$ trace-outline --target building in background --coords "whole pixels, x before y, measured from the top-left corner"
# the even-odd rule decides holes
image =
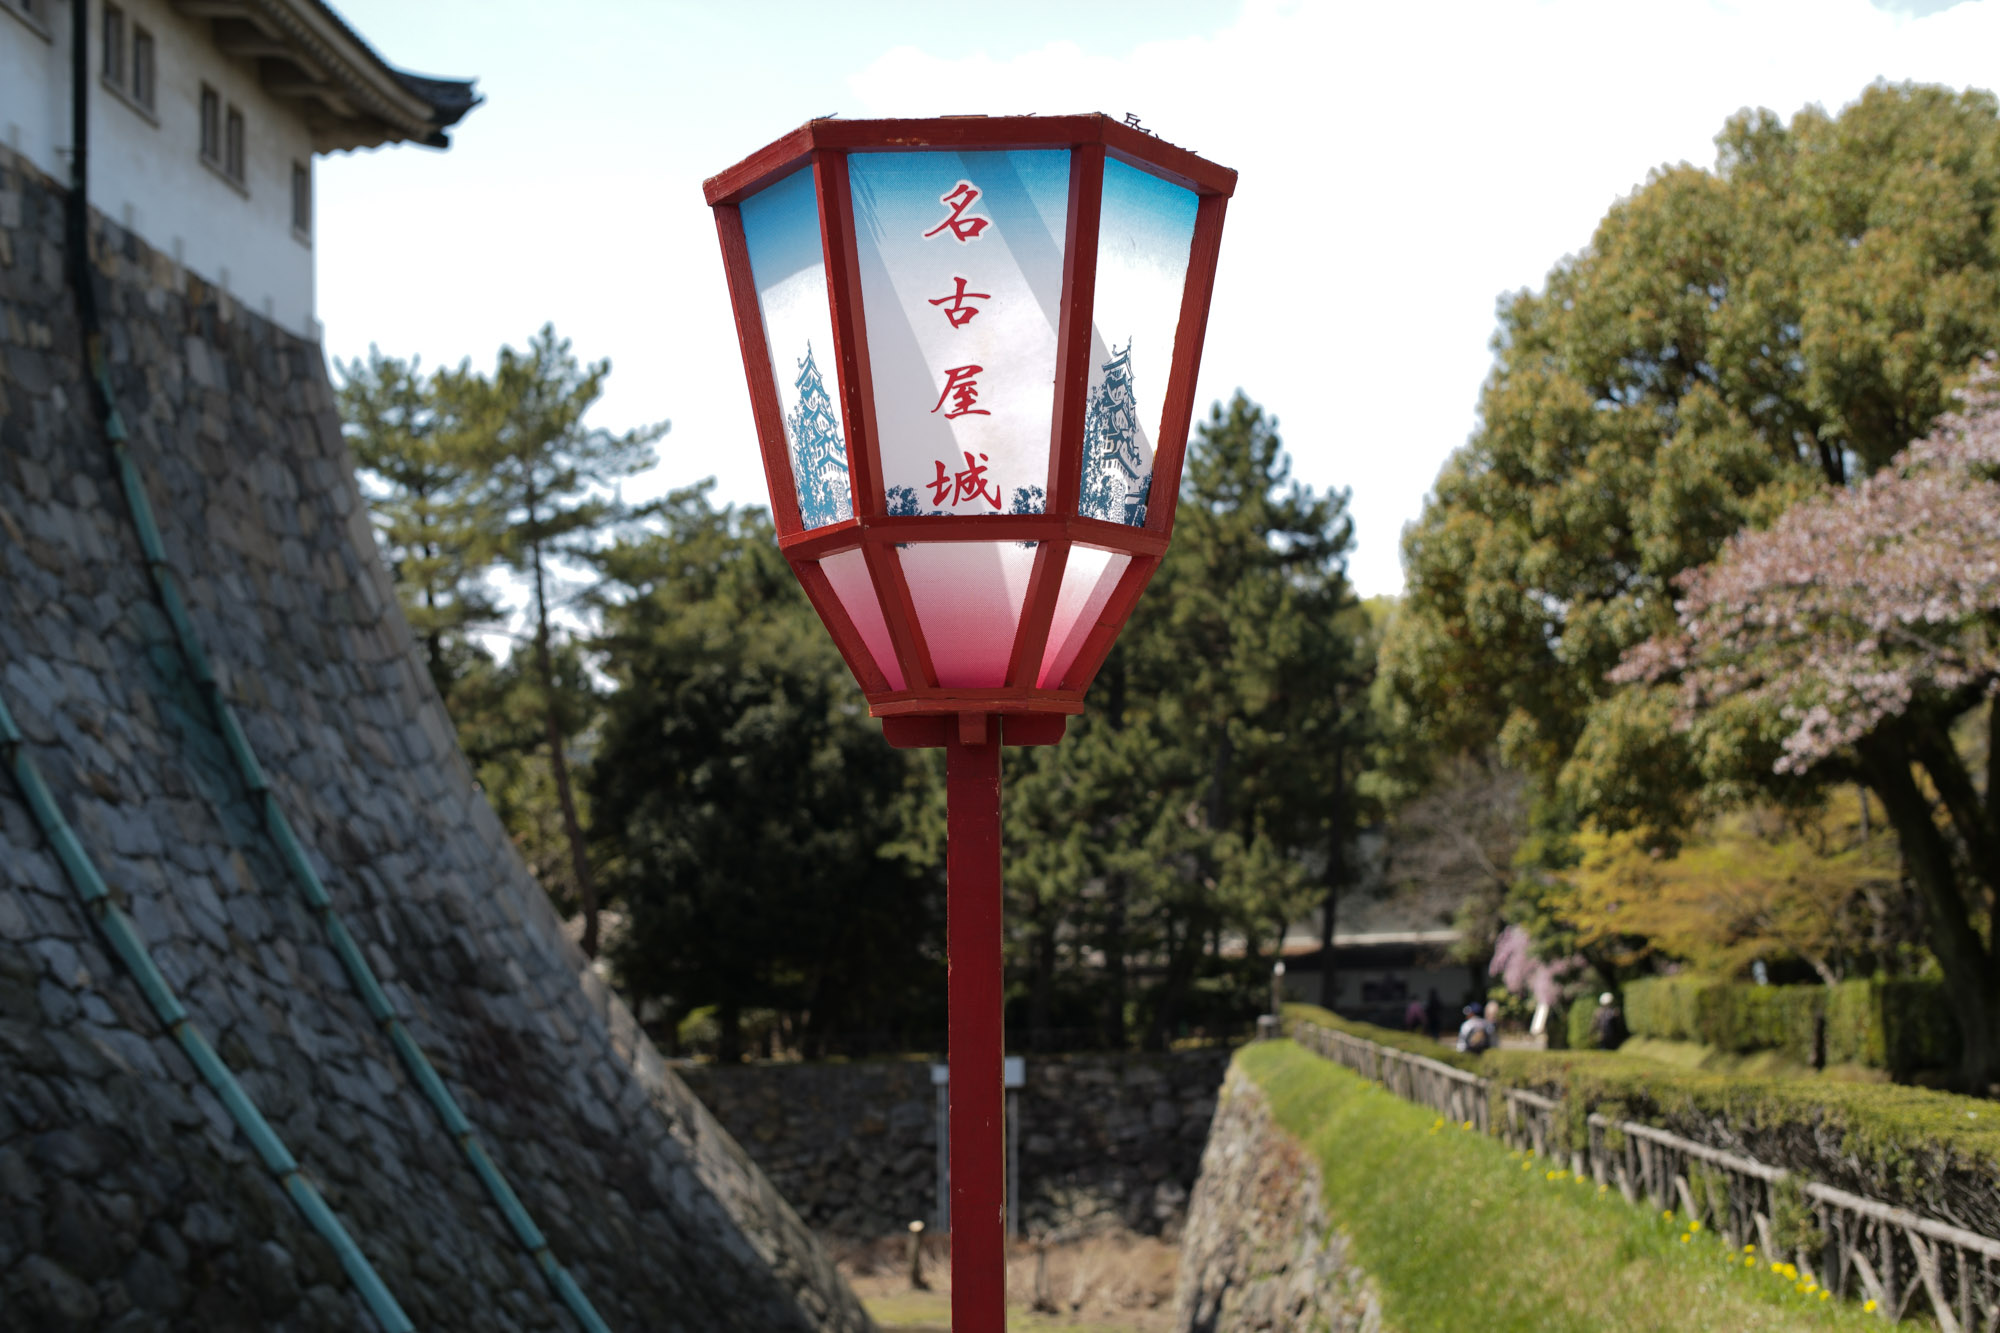
[[[292,333],[318,340],[314,283],[314,159],[318,154],[403,142],[447,147],[446,131],[479,101],[470,81],[423,78],[390,65],[320,0],[0,0],[0,132],[7,148],[61,184],[70,179],[73,6],[84,5],[88,51],[90,190],[92,205],[190,272]]]

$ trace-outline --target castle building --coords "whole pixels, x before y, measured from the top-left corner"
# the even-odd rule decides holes
[[[93,206],[184,267],[293,334],[317,340],[314,281],[314,158],[320,154],[404,141],[444,148],[446,132],[479,101],[470,81],[425,78],[390,66],[322,0],[0,0],[0,132],[11,151],[59,182],[70,180],[74,33],[81,5],[87,62],[89,191]]]

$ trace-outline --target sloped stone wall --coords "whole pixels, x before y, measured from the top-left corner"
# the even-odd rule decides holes
[[[860,1330],[870,1324],[810,1233],[587,970],[473,784],[395,605],[341,441],[321,352],[259,319],[100,218],[94,254],[116,395],[200,632],[282,802],[389,994],[565,1264],[614,1330]],[[74,300],[64,281],[60,192],[18,160],[0,151],[0,691],[89,853],[137,921],[160,967],[420,1329],[573,1329],[363,1009],[267,840],[158,610],[85,389]],[[373,1326],[329,1250],[275,1186],[95,934],[10,780],[0,773],[0,1328],[345,1330]]]
[[[1185,1215],[1229,1051],[1217,1048],[1160,1054],[1079,1054],[1028,1058],[1018,1100],[1022,1229],[1030,1235],[1078,1236],[1111,1228],[1172,1236]],[[873,1062],[685,1067],[683,1078],[815,1229],[845,1239],[869,1239],[902,1232],[909,1221],[933,1218],[936,1193],[935,1089],[924,1061]]]
[[[1351,1261],[1345,1236],[1333,1228],[1323,1209],[1320,1169],[1310,1154],[1275,1123],[1261,1089],[1238,1068],[1230,1068],[1207,1142],[1183,1239],[1176,1302],[1176,1328],[1182,1333],[1379,1333],[1382,1327],[1379,1303],[1364,1273]]]

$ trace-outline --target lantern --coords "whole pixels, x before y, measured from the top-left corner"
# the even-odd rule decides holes
[[[952,1196],[954,1328],[1000,1330],[1003,1317],[999,746],[1057,742],[1168,546],[1225,207],[1236,175],[1131,124],[1088,116],[810,122],[705,183],[714,208],[780,547],[894,745],[947,748]]]

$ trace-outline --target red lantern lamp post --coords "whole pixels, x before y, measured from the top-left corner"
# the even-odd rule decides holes
[[[950,1138],[954,1329],[996,1333],[1004,1327],[1000,746],[1057,743],[1169,543],[1225,208],[1236,174],[1105,115],[811,122],[705,182],[720,238],[780,547],[895,746],[947,749]]]

